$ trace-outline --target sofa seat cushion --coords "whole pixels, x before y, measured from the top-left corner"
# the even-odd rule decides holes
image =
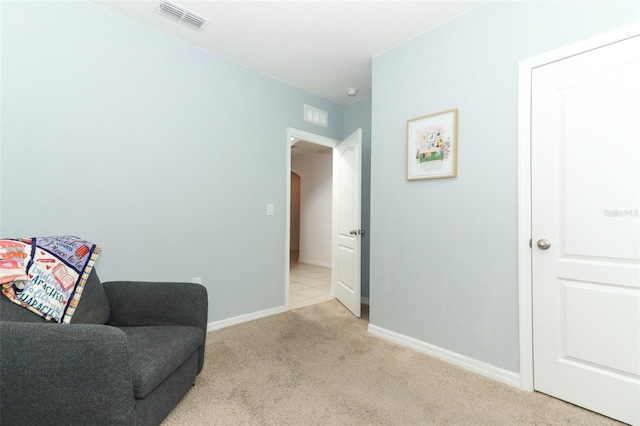
[[[205,332],[200,328],[188,326],[141,326],[139,327],[118,327],[126,334],[134,394],[134,398],[143,399],[148,395],[186,361],[205,341]]]

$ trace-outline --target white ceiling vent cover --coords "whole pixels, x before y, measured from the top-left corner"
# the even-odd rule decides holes
[[[210,20],[172,2],[162,0],[164,1],[160,1],[156,9],[156,12],[166,17],[196,30],[201,31],[206,27]]]

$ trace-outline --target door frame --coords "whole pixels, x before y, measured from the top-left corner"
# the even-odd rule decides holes
[[[534,391],[533,320],[533,306],[532,293],[533,289],[532,274],[532,250],[530,246],[532,221],[531,186],[531,76],[533,69],[568,57],[573,56],[611,44],[629,38],[640,35],[640,24],[633,24],[534,57],[519,62],[518,101],[518,271],[519,293],[519,342],[520,364],[520,389],[526,391]]]
[[[286,152],[287,176],[286,189],[286,212],[285,235],[285,284],[284,288],[285,292],[285,308],[289,310],[290,270],[290,237],[291,215],[290,201],[291,195],[291,184],[290,180],[291,168],[291,147],[299,140],[303,140],[318,145],[329,147],[335,149],[341,141],[316,134],[300,130],[293,128],[287,127]]]

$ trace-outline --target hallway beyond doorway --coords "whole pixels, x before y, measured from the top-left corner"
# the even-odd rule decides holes
[[[297,262],[292,259],[290,265],[289,302],[289,309],[294,309],[323,302],[335,298],[330,294],[331,284],[331,268],[319,266]]]

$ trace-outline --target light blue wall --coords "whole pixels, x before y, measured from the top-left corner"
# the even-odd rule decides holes
[[[517,77],[519,61],[638,20],[640,12],[637,2],[491,2],[373,59],[373,102],[372,106],[370,319],[372,324],[514,372],[519,370],[518,335],[517,231]],[[459,109],[458,178],[409,182],[405,180],[406,119],[455,107]]]
[[[0,191],[2,202],[2,232],[4,237],[68,234],[79,235],[100,245],[103,250],[96,267],[103,280],[123,279],[188,281],[199,275],[209,290],[210,322],[283,305],[286,189],[286,127],[292,127],[338,139],[343,135],[342,106],[294,88],[151,29],[92,4],[83,2],[2,2],[2,155]],[[325,129],[302,122],[304,103],[329,111],[330,128]],[[264,214],[267,202],[275,204],[275,216]]]
[[[371,171],[370,163],[371,161],[371,108],[372,102],[371,98],[367,98],[344,107],[344,130],[343,139],[347,137],[357,129],[362,127],[362,175],[361,196],[362,200],[361,213],[361,225],[367,234],[361,240],[361,293],[363,298],[369,298],[369,275],[370,267],[369,263],[370,247],[370,197],[371,189],[370,185]]]
[[[3,234],[2,225],[2,193],[1,188],[2,166],[2,136],[1,132],[2,124],[2,106],[3,102],[1,101],[2,95],[2,82],[1,73],[3,68],[2,61],[2,55],[0,50],[0,237],[1,239]],[[2,21],[2,4],[0,1],[0,24]],[[2,31],[0,28],[0,49],[2,44]]]

